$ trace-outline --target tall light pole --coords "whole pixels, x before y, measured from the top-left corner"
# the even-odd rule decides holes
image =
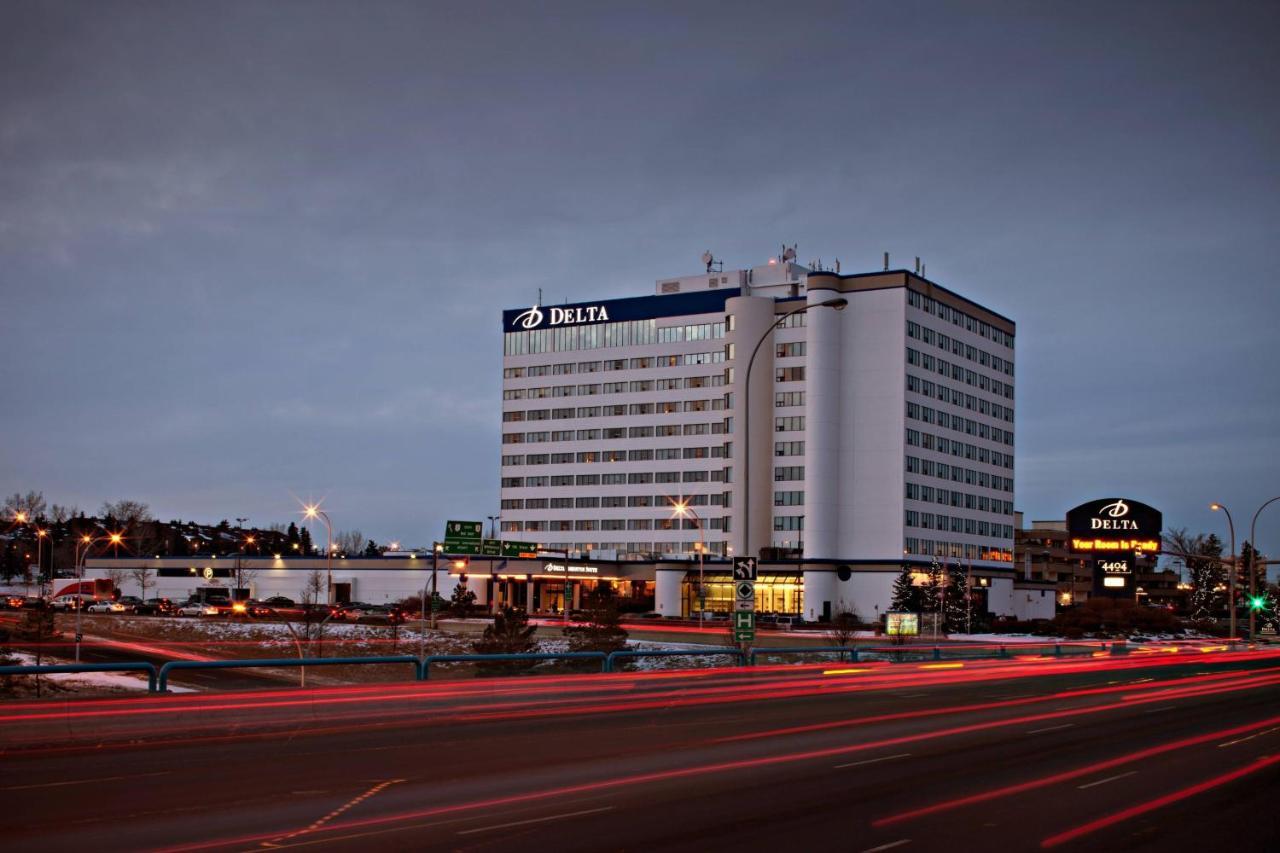
[[[333,604],[332,565],[333,544],[332,539],[332,526],[329,518],[325,512],[321,510],[317,504],[304,506],[304,518],[309,520],[318,518],[323,521],[327,532],[326,552],[327,604]]]
[[[742,414],[743,438],[744,444],[742,482],[743,482],[742,517],[744,522],[743,535],[743,556],[747,558],[755,557],[755,552],[751,549],[750,536],[751,532],[749,511],[750,505],[750,425],[751,421],[750,404],[750,375],[756,357],[761,347],[775,329],[792,316],[806,312],[815,307],[828,307],[840,311],[848,305],[848,300],[843,297],[835,297],[819,303],[807,304],[783,314],[766,329],[752,351],[744,377],[744,385]]]
[[[1250,642],[1254,642],[1256,621],[1256,609],[1253,605],[1256,598],[1256,587],[1255,564],[1257,560],[1256,522],[1263,509],[1275,501],[1280,500],[1280,495],[1270,499],[1260,506],[1253,516],[1250,527],[1250,537],[1249,541],[1251,546],[1248,569],[1249,573],[1249,593],[1250,597],[1249,620],[1249,636]]]
[[[492,540],[496,539],[496,523],[502,517],[499,515],[489,515],[487,517],[490,522],[490,539]]]
[[[43,565],[42,552],[44,539],[48,534],[48,529],[36,529],[38,547],[37,550],[37,558],[38,580],[40,584],[40,592],[43,597],[44,591],[45,586]]]
[[[1210,505],[1211,510],[1224,512],[1227,518],[1229,526],[1231,546],[1231,555],[1230,559],[1231,567],[1229,582],[1229,642],[1235,642],[1237,630],[1236,597],[1237,576],[1237,565],[1235,549],[1235,535],[1232,517],[1228,509],[1220,503],[1214,503]]]
[[[75,622],[75,662],[79,664],[81,660],[82,626],[82,613],[84,609],[83,594],[83,576],[85,564],[90,549],[95,542],[106,541],[117,547],[123,542],[123,535],[119,533],[111,533],[105,536],[95,538],[88,535],[82,536],[83,549],[76,555],[77,569],[76,617]]]
[[[682,518],[689,515],[694,520],[698,534],[699,579],[698,584],[699,616],[699,629],[705,628],[705,601],[704,568],[705,541],[702,523],[699,516],[686,500],[677,500],[668,498],[672,504],[673,511],[677,517]]]

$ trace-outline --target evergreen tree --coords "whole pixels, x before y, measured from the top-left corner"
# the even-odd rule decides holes
[[[890,609],[894,611],[901,611],[920,612],[919,589],[914,585],[912,572],[909,566],[903,565],[900,573],[893,583]]]
[[[289,551],[293,551],[295,544],[300,551],[301,547],[301,541],[299,535],[299,530],[295,522],[291,522],[288,527],[286,534],[286,544]]]
[[[571,652],[582,652],[595,651],[608,653],[625,649],[628,633],[620,624],[620,616],[612,588],[605,584],[601,584],[587,595],[583,607],[586,619],[584,623],[570,626],[564,629]]]
[[[950,633],[959,633],[967,630],[969,611],[967,597],[969,592],[967,574],[956,561],[948,567],[944,610],[945,622],[945,632]]]
[[[370,539],[365,547],[364,552],[364,557],[376,557],[380,556],[381,552],[374,540]]]
[[[309,530],[305,527],[300,530],[299,535],[300,553],[304,556],[311,556],[313,551],[312,539]]]
[[[450,614],[456,618],[464,618],[469,615],[470,611],[476,600],[476,594],[467,588],[465,580],[460,580],[454,588],[448,607]]]
[[[532,653],[538,651],[538,643],[532,639],[537,627],[529,624],[527,615],[522,608],[504,607],[494,617],[493,623],[485,628],[482,638],[473,643],[473,649],[478,654],[515,654]],[[493,675],[514,674],[527,671],[533,667],[535,661],[483,661],[477,664],[477,675]]]

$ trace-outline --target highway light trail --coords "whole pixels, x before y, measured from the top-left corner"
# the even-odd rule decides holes
[[[1047,720],[1088,717],[1114,711],[1126,710],[1148,703],[1170,701],[1170,696],[1155,696],[1080,708],[1055,710],[1015,717],[1006,717],[850,744],[735,760],[720,761],[622,776],[474,800],[382,816],[329,824],[323,832],[338,832],[517,804],[556,800],[578,795],[598,793],[627,787],[694,778],[715,774],[792,764],[819,759],[828,759],[880,749],[951,738],[970,733],[1018,727]],[[236,845],[254,844],[280,836],[284,832],[277,831],[267,834],[178,846],[170,850],[193,850]],[[1219,685],[1213,693],[1224,695],[1260,686],[1258,679],[1245,679],[1242,684],[1228,682]],[[1265,684],[1280,683],[1280,676],[1276,676]]]
[[[998,799],[1092,775],[1156,756],[1210,742],[1221,738],[1247,734],[1280,723],[1280,715],[1251,723],[1214,731],[1201,735],[1172,741],[1058,773],[1048,775],[1017,784],[1004,786],[898,813],[873,821],[872,826],[880,828],[922,817]]]
[[[1274,766],[1280,762],[1280,755],[1262,756],[1246,766],[1116,812],[1099,819],[1091,821],[1043,840],[1040,846],[1045,849],[1052,848],[1116,824],[1189,798]]]

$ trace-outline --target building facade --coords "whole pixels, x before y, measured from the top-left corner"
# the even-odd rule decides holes
[[[1013,577],[1014,322],[918,275],[903,270],[851,275],[809,269],[782,257],[759,267],[660,280],[651,296],[509,310],[503,316],[501,527],[504,538],[525,540],[581,558],[647,561],[690,560],[703,542],[710,558],[757,555],[774,564],[780,609],[817,619],[853,606],[866,618],[886,608],[893,575],[905,564],[956,561],[983,575]],[[694,602],[686,578],[681,610]],[[691,509],[682,518],[671,510],[677,501]]]

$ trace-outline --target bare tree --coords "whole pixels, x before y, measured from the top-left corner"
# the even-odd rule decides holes
[[[80,514],[80,509],[75,506],[68,506],[60,505],[55,503],[50,506],[49,513],[49,517],[52,522],[60,524],[64,523]]]
[[[140,589],[140,593],[139,597],[145,601],[148,597],[147,592],[152,585],[155,574],[154,570],[145,565],[132,569],[130,572],[131,577],[138,585]]]
[[[258,574],[257,570],[246,567],[242,556],[237,555],[233,570],[233,589],[247,589]]]
[[[848,646],[852,643],[860,623],[857,615],[849,611],[843,611],[833,616],[826,634],[833,645],[843,648]]]
[[[129,500],[121,500],[116,502],[104,502],[99,512],[101,516],[112,518],[126,525],[132,525],[139,522],[154,520],[146,503]]]
[[[348,556],[356,556],[363,552],[366,540],[359,529],[337,532],[334,538],[334,543],[340,552]]]
[[[3,507],[5,516],[10,519],[21,513],[31,520],[44,515],[46,508],[46,503],[42,492],[32,490],[24,494],[17,492],[5,499]]]
[[[302,594],[303,637],[307,650],[315,649],[317,657],[322,656],[324,630],[333,612],[321,606],[329,600],[325,573],[317,568],[307,575]]]
[[[106,576],[111,582],[114,594],[118,597],[122,587],[126,579],[131,576],[131,571],[121,568],[112,568],[106,571]]]

